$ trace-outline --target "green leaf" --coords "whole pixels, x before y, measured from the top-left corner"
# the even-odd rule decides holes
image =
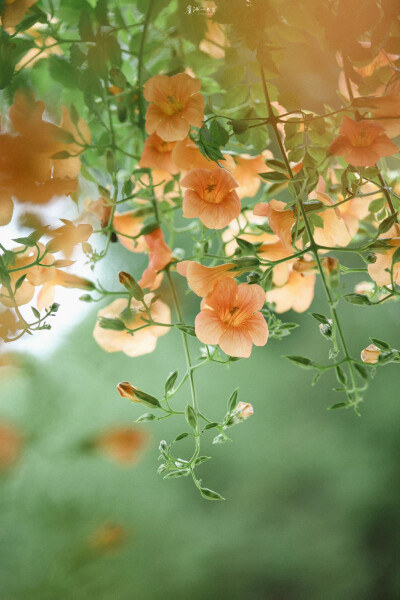
[[[223,160],[224,158],[220,150],[220,145],[213,137],[210,130],[205,123],[199,130],[199,136],[198,145],[199,149],[204,156],[209,159],[213,161]]]
[[[193,408],[190,404],[187,404],[185,410],[185,416],[186,420],[188,423],[192,428],[192,429],[196,430],[197,426],[197,419],[196,414]]]
[[[370,203],[368,208],[371,213],[376,213],[383,209],[385,205],[385,200],[383,197],[374,200]]]
[[[382,221],[379,225],[378,232],[380,234],[387,232],[396,222],[397,224],[397,214],[393,214],[388,217]]]
[[[284,357],[301,367],[307,369],[312,369],[315,365],[315,363],[311,360],[307,358],[300,356],[286,356]]]
[[[176,442],[181,440],[189,436],[189,434],[188,432],[184,432],[180,434],[175,438],[174,442]]]
[[[371,303],[367,296],[361,294],[353,293],[351,294],[347,294],[343,296],[346,301],[352,304],[359,305],[371,305]]]
[[[236,388],[230,397],[227,404],[228,410],[230,412],[232,412],[236,406],[237,404],[238,395],[239,391],[239,388]]]
[[[99,321],[99,326],[104,329],[116,331],[123,331],[127,328],[126,327],[124,323],[121,319],[115,319],[103,317],[100,317],[98,323]]]
[[[321,323],[326,324],[330,324],[330,320],[326,317],[323,315],[319,313],[311,313],[311,314],[315,319]]]
[[[219,426],[219,423],[215,422],[211,422],[213,423],[206,423],[208,424],[204,427],[204,431],[207,430],[214,428]]]
[[[194,327],[182,324],[179,324],[175,325],[175,327],[184,333],[190,335],[194,337],[196,337],[195,329]]]
[[[229,133],[218,121],[214,119],[210,125],[210,133],[214,142],[219,146],[224,146],[229,140]]]
[[[201,495],[205,498],[209,500],[226,500],[220,494],[210,489],[201,487],[200,489]]]
[[[211,460],[211,457],[209,456],[201,456],[195,459],[195,465],[198,465],[203,463],[209,460]]]
[[[354,363],[354,365],[359,374],[363,379],[368,380],[368,374],[367,370],[364,366],[357,364],[359,363]]]
[[[155,408],[160,408],[160,403],[157,398],[138,389],[136,389],[135,392],[136,397],[144,404],[152,408],[157,407]]]
[[[287,175],[287,169],[286,165],[283,161],[275,159],[271,159],[266,161],[266,165],[272,169],[276,171],[279,171],[286,175]]]
[[[33,231],[29,236],[12,239],[17,243],[29,247],[34,247],[39,240],[43,235],[44,234],[44,230],[42,228],[41,230]]]
[[[395,251],[392,257],[392,264],[394,264],[400,262],[400,247],[398,247]]]
[[[384,351],[391,351],[391,346],[387,343],[383,341],[376,338],[370,338],[371,342],[381,350]]]
[[[153,222],[143,227],[140,231],[140,235],[147,235],[151,233],[161,226],[160,225],[158,222]]]
[[[139,422],[137,423],[143,422],[147,422],[152,421],[156,419],[156,417],[154,414],[150,413],[145,413],[139,417],[135,422]]]
[[[233,131],[236,135],[239,135],[243,133],[248,130],[248,125],[249,127],[248,121],[242,119],[238,119],[236,120],[232,120],[230,123],[232,127]]]
[[[174,370],[176,371],[171,372],[168,377],[165,383],[165,394],[172,390],[175,384],[176,380],[178,376],[178,370]]]
[[[31,309],[33,313],[34,316],[38,319],[40,319],[40,312],[35,307],[31,307]]]
[[[266,181],[275,182],[286,182],[288,181],[288,177],[284,174],[279,172],[267,172],[263,173],[259,173],[259,176]]]
[[[25,280],[27,275],[26,273],[20,277],[17,281],[15,285],[15,292],[19,289]]]
[[[171,471],[165,475],[163,479],[177,478],[186,476],[190,474],[190,469],[180,469],[182,470],[177,470]]]
[[[335,370],[336,370],[336,373],[338,381],[344,385],[346,385],[347,381],[347,378],[345,373],[341,367],[339,366],[337,366]]]
[[[332,405],[333,406],[328,407],[328,410],[333,410],[337,409],[348,408],[349,404],[350,403],[343,402],[339,402]]]
[[[239,247],[246,252],[250,252],[252,253],[256,251],[262,244],[263,243],[258,243],[254,244],[244,239],[240,238],[236,238],[236,241]]]

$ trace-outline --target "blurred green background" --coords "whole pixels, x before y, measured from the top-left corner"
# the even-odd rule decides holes
[[[212,447],[213,460],[200,467],[203,484],[222,493],[227,502],[205,502],[188,479],[163,481],[156,473],[159,439],[171,440],[186,427],[178,418],[140,426],[132,422],[146,410],[119,397],[114,386],[125,379],[157,396],[169,372],[178,366],[183,370],[184,359],[178,331],[160,339],[154,355],[131,359],[120,353],[107,355],[96,345],[91,335],[96,313],[70,332],[69,340],[50,358],[27,357],[25,370],[2,370],[0,423],[14,427],[25,437],[19,461],[1,474],[0,547],[0,600],[171,600],[223,598],[235,600],[391,600],[399,598],[399,401],[400,371],[392,364],[379,371],[371,386],[360,418],[350,411],[326,411],[328,406],[341,399],[327,379],[311,389],[311,374],[280,357],[284,354],[304,354],[325,363],[328,347],[311,315],[287,315],[287,320],[299,320],[302,326],[282,342],[271,340],[265,348],[255,349],[252,361],[240,360],[229,368],[208,365],[196,373],[201,405],[211,419],[223,415],[228,395],[239,384],[241,400],[254,404],[255,416],[230,430],[233,442]],[[372,309],[341,304],[341,312],[354,353],[368,345],[368,336],[376,336],[398,345],[398,316],[395,304]],[[135,465],[121,465],[99,449],[89,449],[89,442],[113,427],[132,426],[148,433],[148,440]],[[325,303],[317,297],[312,309],[324,313]],[[202,453],[208,454],[213,436],[211,431]],[[190,452],[184,439],[174,447]],[[186,391],[175,400],[182,407],[186,400]],[[188,309],[194,312],[197,300]]]

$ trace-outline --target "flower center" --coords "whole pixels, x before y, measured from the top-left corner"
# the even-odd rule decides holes
[[[206,202],[213,203],[220,203],[222,199],[219,196],[216,192],[217,184],[214,179],[215,178],[211,178],[205,187],[205,190],[203,198]]]
[[[160,141],[156,146],[156,150],[160,153],[167,153],[172,152],[174,145],[173,143],[164,141]]]
[[[367,128],[361,128],[358,132],[356,137],[352,144],[355,147],[366,147],[370,146],[373,142],[376,136],[376,135],[375,131],[366,129]]]
[[[180,101],[175,96],[171,95],[166,97],[166,101],[167,105],[166,106],[166,110],[165,112],[170,115],[176,114],[180,112],[184,109],[184,104]]]

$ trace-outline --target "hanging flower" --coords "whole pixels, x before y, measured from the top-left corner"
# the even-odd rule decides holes
[[[385,133],[383,127],[378,123],[371,121],[365,121],[356,122],[344,115],[340,129],[340,134],[332,143],[329,147],[328,151],[332,154],[339,156],[343,156],[348,163],[354,166],[367,167],[375,165],[380,158],[392,155],[397,153],[399,149],[388,137]]]
[[[93,334],[96,341],[102,349],[108,352],[123,352],[129,356],[134,357],[139,356],[153,352],[156,346],[158,338],[168,333],[170,327],[151,325],[137,331],[132,335],[125,331],[118,331],[102,328],[98,322],[95,327]],[[104,317],[110,319],[121,319],[128,328],[133,329],[143,327],[145,324],[141,317],[146,315],[142,312],[142,304],[132,298],[130,306],[131,310],[128,318],[122,314],[127,307],[127,302],[123,299],[118,299],[99,311],[98,318]],[[159,323],[168,324],[171,322],[170,310],[168,306],[160,300],[156,300],[151,306],[151,313],[153,320]],[[147,294],[144,301],[149,305],[154,294]]]
[[[173,151],[175,146],[175,142],[169,142],[165,141],[156,134],[158,133],[154,133],[149,136],[145,142],[142,154],[140,159],[139,166],[143,168],[155,168],[160,169],[169,173],[175,175],[179,172],[179,168],[176,165],[173,159]]]
[[[291,309],[299,313],[306,311],[310,306],[314,297],[314,291],[316,279],[314,274],[305,275],[292,270],[289,275],[288,281],[281,287],[276,288],[267,292],[266,297],[267,302],[275,304],[275,312],[282,313]]]
[[[217,283],[212,292],[204,301],[201,311],[195,319],[195,331],[199,340],[206,344],[218,344],[227,355],[238,357],[249,357],[252,350],[252,345],[263,346],[268,342],[268,326],[259,310],[264,306],[265,294],[262,288],[257,285],[242,284],[238,285],[234,280],[226,278]]]
[[[374,119],[382,119],[380,123],[384,129],[389,138],[393,138],[400,135],[400,80],[398,80],[390,86],[385,96],[374,98],[372,102],[373,106],[372,115]]]
[[[87,241],[93,232],[92,226],[88,224],[80,224],[76,225],[69,220],[65,219],[59,219],[65,224],[50,233],[52,239],[47,246],[48,252],[55,253],[61,250],[68,259],[70,257],[75,247],[76,246],[81,243]]]
[[[151,78],[146,82],[143,92],[145,98],[150,104],[146,113],[146,130],[149,135],[155,132],[165,141],[170,142],[184,139],[187,135],[191,125],[201,127],[203,120],[204,98],[200,93],[200,80],[193,78],[184,72],[170,77],[163,75],[157,75]]]
[[[230,271],[234,267],[234,263],[228,263],[213,267],[206,267],[197,262],[186,260],[177,264],[177,270],[179,274],[187,278],[188,286],[199,296],[204,298],[210,293],[211,293],[216,283],[226,277],[233,278],[238,275],[238,271]]]
[[[55,196],[69,195],[77,190],[77,178],[80,168],[80,157],[52,158],[60,153],[75,154],[82,148],[74,140],[83,142],[90,140],[90,134],[81,120],[79,124],[79,130],[84,132],[83,137],[71,122],[69,115],[64,108],[62,128],[43,120],[44,103],[36,100],[31,92],[16,91],[14,98],[14,102],[9,111],[10,118],[14,128],[13,133],[0,133],[0,184],[2,191],[1,213],[10,215],[10,203],[9,198],[13,197],[21,202],[46,203]],[[1,220],[5,221],[7,217],[3,216]]]
[[[182,186],[188,188],[185,192],[182,206],[183,210],[183,216],[187,218],[199,217],[203,224],[210,229],[222,229],[240,214],[241,204],[237,193],[234,189],[239,186],[235,179],[224,169],[218,167],[210,170],[202,169],[195,169],[189,172],[181,181]]]
[[[35,4],[38,0],[5,0],[4,8],[1,15],[2,21],[2,25],[4,29],[9,29],[17,26],[21,22],[29,8]]]
[[[149,234],[144,236],[144,240],[149,257],[149,263],[138,284],[143,288],[148,288],[151,290],[157,289],[160,285],[163,277],[163,273],[158,273],[170,263],[173,257],[173,253],[165,241],[163,233],[161,228],[157,228]]]
[[[128,250],[132,252],[137,252],[141,253],[146,251],[146,245],[142,237],[138,237],[143,226],[143,218],[136,216],[136,211],[132,210],[124,213],[115,212],[113,219],[113,227],[121,244]],[[136,239],[129,239],[131,238],[138,238]]]
[[[391,246],[387,249],[384,249],[376,254],[376,261],[368,264],[368,272],[370,276],[380,287],[392,285],[391,275],[390,273],[392,266],[393,256],[395,252],[400,245],[400,237],[396,238],[384,240]],[[393,279],[394,283],[399,284],[400,282],[400,263],[396,262],[393,266]]]

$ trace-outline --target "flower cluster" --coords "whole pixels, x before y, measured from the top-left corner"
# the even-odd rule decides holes
[[[13,104],[2,114],[0,137],[0,227],[29,227],[29,234],[0,244],[0,342],[3,346],[39,329],[50,329],[47,319],[57,313],[56,286],[83,289],[82,302],[106,302],[98,311],[92,336],[105,352],[121,352],[132,358],[153,353],[160,338],[174,331],[181,336],[187,371],[171,370],[162,393],[145,391],[153,382],[123,381],[116,386],[120,396],[148,409],[137,421],[185,418],[185,428],[172,443],[160,442],[161,472],[165,478],[190,476],[204,498],[221,499],[219,494],[203,486],[194,469],[209,458],[200,455],[200,436],[214,429],[214,444],[226,442],[230,428],[253,415],[250,393],[240,402],[237,389],[230,394],[224,415],[217,422],[203,414],[194,374],[211,362],[229,366],[255,352],[274,352],[276,341],[292,333],[298,325],[287,320],[293,314],[312,310],[317,281],[327,301],[326,314],[311,312],[311,320],[329,345],[327,362],[295,354],[286,358],[315,374],[314,383],[332,371],[343,399],[330,407],[358,409],[375,368],[400,360],[400,351],[375,337],[354,355],[338,315],[341,301],[366,307],[400,300],[400,188],[397,179],[400,124],[400,57],[387,45],[390,16],[379,2],[380,25],[353,30],[351,21],[346,26],[354,43],[340,33],[341,8],[335,3],[310,15],[305,30],[286,10],[270,24],[256,3],[233,0],[236,9],[219,11],[213,3],[204,4],[204,26],[195,42],[184,38],[172,52],[175,61],[161,64],[146,44],[149,29],[156,40],[159,31],[150,24],[150,7],[139,46],[129,33],[134,24],[118,25],[96,5],[85,23],[67,25],[78,39],[65,36],[57,17],[39,9],[32,0],[10,0],[2,7],[5,52],[14,52],[10,36],[25,42],[28,54],[15,53],[1,77]],[[282,59],[277,49],[302,35],[306,44],[309,26],[329,49],[338,52],[340,102],[307,101],[290,94],[276,64]],[[82,97],[68,107],[44,102],[32,76],[27,87],[17,84],[40,61],[48,61],[55,80],[69,83]],[[134,431],[114,429],[98,438],[95,446],[119,462],[132,462],[143,439]],[[71,269],[80,252],[92,269],[109,254],[110,288]],[[186,438],[194,440],[194,451],[188,460],[175,455],[176,443]],[[345,276],[361,274],[362,281],[346,289]],[[191,402],[179,403],[179,391],[187,385]],[[61,208],[55,221],[48,218],[52,206]],[[64,209],[74,202],[75,219]],[[199,52],[204,58],[204,69],[195,58]],[[320,106],[315,111],[303,106]]]

